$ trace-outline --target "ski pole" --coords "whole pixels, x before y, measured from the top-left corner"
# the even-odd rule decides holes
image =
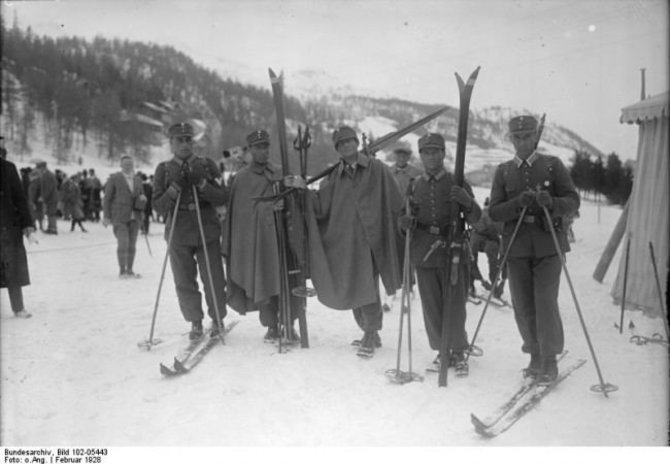
[[[150,257],[153,257],[152,251],[150,245],[148,238],[148,233],[144,233],[146,234],[143,234],[145,239],[145,242],[147,246],[148,252]]]
[[[630,238],[630,233],[627,239],[626,251],[625,252],[624,277],[621,305],[621,309],[619,329],[619,333],[621,334],[623,330],[624,314],[625,305],[626,301],[627,285],[628,275],[629,262],[630,246],[631,241]]]
[[[561,249],[552,220],[550,213],[546,207],[542,206],[543,211],[548,224],[557,253],[560,258],[562,267],[566,277],[579,318],[591,355],[595,365],[600,384],[591,386],[591,390],[595,392],[602,392],[607,399],[608,397],[608,392],[612,392],[618,390],[617,386],[604,381],[596,355],[585,323],[567,267],[565,256]]]
[[[386,373],[390,380],[395,383],[402,384],[416,380],[423,381],[422,377],[412,372],[412,355],[411,332],[411,309],[410,296],[411,274],[410,254],[411,234],[411,227],[406,231],[403,268],[403,277],[401,295],[400,316],[396,369],[390,369]],[[400,368],[401,361],[402,343],[405,313],[407,316],[408,350],[408,367],[409,371],[406,373],[402,372]],[[410,212],[410,202],[408,197],[406,203],[406,211]]]
[[[659,300],[660,304],[661,316],[663,320],[666,334],[666,340],[670,341],[670,337],[668,324],[667,313],[664,309],[664,301],[661,288],[659,275],[655,258],[654,250],[652,242],[650,240],[649,246],[652,264],[654,269],[654,273]]]
[[[493,295],[494,290],[501,276],[508,257],[508,255],[513,244],[526,214],[528,207],[524,205],[516,224],[497,270],[494,280],[491,285],[491,289],[489,291],[488,297],[477,325],[471,342],[466,354],[466,361],[468,360],[473,349],[474,345]]]
[[[196,215],[204,253],[206,267],[210,289],[211,298],[213,302],[217,319],[216,324],[219,325],[222,321],[218,304],[215,292],[211,269],[211,265],[207,248],[207,244],[201,215],[197,189],[195,185],[192,185],[192,192],[195,204]],[[225,344],[223,336],[223,330],[219,330],[219,337],[222,343]]]
[[[181,198],[181,193],[180,191],[176,199],[169,231],[168,235],[166,252],[164,258],[155,302],[154,306],[149,337],[145,342],[138,343],[138,347],[150,350],[153,345],[161,342],[159,340],[154,342],[153,338],[159,303],[165,273],[174,231],[175,227],[178,210]]]

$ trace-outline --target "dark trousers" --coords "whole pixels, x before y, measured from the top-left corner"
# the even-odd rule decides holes
[[[382,329],[383,319],[383,312],[378,287],[379,289],[379,274],[375,273],[374,279],[376,291],[376,301],[360,307],[353,308],[353,315],[355,320],[358,325],[364,332],[379,331]]]
[[[509,282],[516,323],[523,341],[522,351],[528,353],[539,354],[543,356],[559,355],[564,349],[564,336],[562,323],[557,302],[562,264],[558,255],[537,258],[508,258]]]
[[[169,257],[181,312],[186,321],[191,322],[202,320],[203,316],[202,303],[202,297],[197,281],[198,271],[204,288],[209,317],[216,321],[216,312],[209,282],[204,250],[203,246],[194,246],[177,244],[173,243],[170,248]],[[216,300],[221,318],[226,316],[225,281],[222,264],[220,243],[217,239],[210,241],[207,245],[207,251],[212,271],[212,278]]]
[[[451,285],[448,267],[432,268],[416,267],[418,289],[421,299],[426,330],[431,349],[439,351],[442,332],[443,317],[448,313],[449,321],[448,339],[449,343],[449,349],[455,351],[465,351],[469,345],[465,328],[466,314],[466,302],[469,283],[469,274],[467,265],[462,264],[459,268],[459,277],[456,285]]]
[[[279,303],[279,296],[274,296],[270,298],[269,302],[258,305],[259,311],[259,319],[263,327],[277,327],[279,322],[279,314],[280,310]],[[290,314],[291,322],[294,322],[297,317],[300,303],[295,296],[291,296],[291,303]]]
[[[13,312],[17,313],[25,309],[24,304],[22,290],[22,286],[12,286],[8,288],[8,292],[10,301],[10,305]]]
[[[128,272],[133,270],[133,265],[136,252],[136,244],[138,235],[139,225],[138,221],[132,221],[125,223],[113,224],[113,230],[114,234],[117,239],[117,258],[120,270],[121,273]]]

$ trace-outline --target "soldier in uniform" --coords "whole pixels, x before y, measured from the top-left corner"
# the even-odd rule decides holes
[[[279,317],[280,271],[278,240],[274,212],[283,208],[283,201],[279,201],[275,204],[267,202],[258,202],[253,198],[273,195],[273,185],[282,180],[281,168],[269,162],[270,135],[264,130],[255,130],[246,137],[251,158],[250,163],[237,172],[232,181],[223,249],[228,261],[228,304],[240,314],[258,310],[261,326],[268,328],[263,341],[270,342],[277,341],[280,336],[278,327]],[[300,339],[292,327],[290,337],[293,341]],[[299,302],[293,301],[292,307],[299,308]],[[291,315],[293,322],[297,316],[297,313]]]
[[[512,118],[509,122],[509,136],[516,152],[513,159],[499,165],[495,173],[491,191],[489,213],[492,220],[504,222],[503,237],[503,249],[507,248],[511,235],[523,208],[527,208],[517,235],[510,249],[507,263],[511,295],[517,325],[523,341],[522,351],[531,355],[530,363],[523,373],[544,381],[553,381],[558,373],[556,357],[564,349],[564,334],[557,301],[562,263],[553,241],[543,208],[547,208],[552,217],[562,252],[570,251],[564,230],[559,219],[578,210],[580,199],[566,168],[557,157],[540,154],[535,151],[538,139],[537,129],[538,123],[535,117],[526,115]]]
[[[450,276],[451,264],[448,255],[452,221],[452,202],[456,202],[468,223],[472,224],[479,219],[481,212],[468,183],[461,187],[455,184],[453,175],[444,168],[445,150],[445,140],[439,133],[428,133],[418,140],[419,151],[425,172],[412,186],[409,193],[411,211],[406,212],[399,220],[401,230],[413,229],[410,252],[411,263],[416,267],[417,282],[422,304],[426,331],[431,349],[439,351],[444,317],[449,311],[449,343],[450,357],[446,362],[455,367],[458,376],[468,375],[468,365],[465,353],[469,345],[465,328],[467,295],[470,278],[469,259],[462,259],[459,265],[456,285],[452,285]],[[442,362],[438,355],[434,364]],[[462,253],[467,258],[470,253]]]
[[[155,181],[152,202],[155,210],[163,216],[167,216],[165,234],[166,241],[174,218],[174,229],[169,251],[169,256],[181,312],[185,320],[191,323],[190,339],[199,339],[203,334],[203,320],[202,299],[197,280],[198,273],[203,284],[208,313],[212,321],[211,336],[216,336],[223,328],[223,319],[226,315],[225,282],[221,257],[221,225],[215,207],[225,205],[229,195],[221,185],[220,171],[213,160],[195,155],[193,148],[193,127],[188,123],[178,123],[171,126],[168,131],[173,158],[158,165],[154,177]],[[194,185],[197,192],[205,239],[205,244],[201,238],[193,189]],[[208,254],[211,270],[206,269],[205,247]],[[177,199],[179,203],[176,218],[172,217]],[[209,270],[215,287],[211,288],[208,274]],[[216,316],[215,298],[221,320]]]

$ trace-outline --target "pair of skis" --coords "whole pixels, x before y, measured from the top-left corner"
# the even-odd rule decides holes
[[[489,304],[499,307],[507,307],[511,308],[512,307],[511,303],[506,300],[492,296]],[[478,305],[486,301],[488,297],[483,295],[477,294],[473,295],[469,294],[467,300],[476,305]]]
[[[580,359],[571,364],[560,372],[555,380],[547,384],[542,383],[535,379],[525,379],[522,385],[507,400],[485,419],[481,419],[472,412],[471,421],[477,433],[486,438],[492,438],[501,434],[510,428],[538,404],[558,386],[563,381],[575,371],[585,364],[586,360]],[[559,360],[563,359],[564,353]]]
[[[173,377],[189,373],[194,367],[198,365],[217,343],[220,343],[220,336],[211,337],[211,329],[209,329],[198,340],[191,340],[187,346],[173,359],[172,368],[162,363],[160,365],[160,371],[163,376],[168,377]],[[224,327],[224,335],[228,334],[240,321],[233,321]]]

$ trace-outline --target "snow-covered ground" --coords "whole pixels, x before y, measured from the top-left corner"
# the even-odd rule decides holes
[[[310,298],[308,305],[310,348],[278,355],[276,347],[262,342],[264,332],[255,313],[243,318],[229,308],[227,321],[241,320],[227,338],[225,346],[215,348],[190,375],[173,379],[161,378],[159,362],[169,362],[182,344],[189,329],[179,313],[169,265],[158,312],[156,335],[164,342],[145,352],[136,345],[147,338],[165,250],[161,225],[153,223],[149,240],[153,256],[140,236],[136,267],[143,279],[119,281],[115,261],[115,242],[111,229],[88,223],[89,233],[69,232],[69,225],[61,220],[59,236],[38,235],[39,245],[27,244],[32,284],[24,289],[27,309],[35,315],[31,320],[13,318],[5,290],[0,294],[1,370],[2,382],[0,444],[7,446],[105,445],[110,446],[389,446],[610,445],[666,445],[668,438],[668,351],[660,345],[637,346],[629,342],[630,335],[663,332],[662,320],[636,312],[626,313],[623,335],[612,325],[619,320],[619,309],[608,296],[614,275],[614,263],[601,285],[590,278],[621,209],[603,206],[598,224],[596,206],[584,201],[575,229],[577,241],[568,257],[568,266],[605,381],[620,387],[608,398],[589,390],[599,380],[565,278],[561,285],[560,304],[566,331],[567,362],[584,357],[588,362],[505,434],[490,441],[478,437],[470,423],[470,412],[485,416],[504,400],[520,381],[521,369],[527,364],[511,309],[489,308],[477,343],[486,353],[472,360],[468,378],[449,377],[448,388],[438,388],[435,374],[427,374],[424,381],[397,386],[389,382],[383,372],[396,366],[399,314],[398,301],[384,319],[383,346],[371,360],[359,359],[349,343],[360,335],[350,311],[332,311]],[[412,300],[413,370],[422,374],[434,356],[427,343],[418,295]],[[483,306],[468,306],[468,331],[472,335]],[[313,459],[328,460],[328,453],[317,452]],[[479,189],[476,193],[480,200],[489,192]],[[402,368],[407,371],[406,350]],[[627,329],[632,319],[636,329]],[[486,269],[483,255],[479,264]]]

